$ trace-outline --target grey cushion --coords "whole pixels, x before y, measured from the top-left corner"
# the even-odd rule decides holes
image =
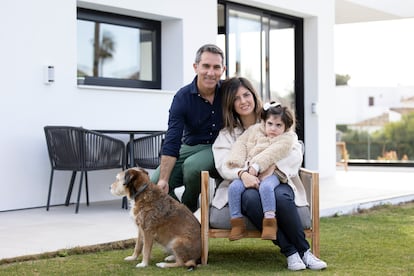
[[[210,227],[220,229],[231,229],[230,220],[230,214],[228,205],[227,205],[221,209],[218,209],[212,206],[210,208]],[[304,229],[310,228],[311,224],[311,219],[309,207],[305,206],[301,207],[297,207],[298,211]],[[253,224],[246,218],[247,229],[252,230],[257,230]]]

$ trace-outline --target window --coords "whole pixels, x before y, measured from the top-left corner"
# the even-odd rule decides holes
[[[368,99],[368,106],[374,106],[374,97],[370,96]]]
[[[217,44],[225,50],[227,68],[226,72],[227,76],[243,76],[250,80],[264,101],[277,100],[289,105],[295,110],[298,121],[297,133],[300,138],[304,140],[304,101],[303,74],[303,19],[252,7],[219,0],[218,7],[218,29]]]
[[[77,61],[77,72],[78,84],[91,85],[123,87],[138,88],[148,88],[161,89],[161,22],[150,20],[126,16],[93,10],[77,8],[77,36],[78,40],[77,45],[78,56]]]

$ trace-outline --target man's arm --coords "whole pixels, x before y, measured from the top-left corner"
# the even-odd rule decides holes
[[[157,184],[164,192],[168,193],[169,191],[169,185],[168,181],[169,179],[176,162],[177,158],[172,156],[164,155],[161,156],[160,169],[160,174],[159,179]]]

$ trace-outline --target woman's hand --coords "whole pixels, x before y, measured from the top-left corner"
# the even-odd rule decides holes
[[[240,175],[240,179],[242,180],[244,185],[246,189],[249,188],[253,188],[258,189],[260,182],[257,176],[252,175],[246,171]]]

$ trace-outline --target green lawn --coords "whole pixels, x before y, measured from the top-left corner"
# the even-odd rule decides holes
[[[414,275],[414,203],[410,203],[399,206],[381,206],[357,215],[326,218],[321,218],[321,258],[328,263],[328,268],[323,271],[314,272],[309,270],[298,272],[288,271],[286,267],[286,259],[271,242],[258,239],[244,239],[239,241],[231,242],[225,239],[210,239],[209,264],[190,272],[184,268],[166,269],[155,267],[155,263],[161,261],[165,255],[159,247],[154,248],[151,266],[147,268],[135,268],[136,262],[126,262],[122,259],[132,253],[133,241],[100,246],[83,248],[31,257],[5,261],[0,262],[0,275],[134,275],[174,275],[186,273],[192,275],[276,275],[307,275],[311,274],[336,275]]]

